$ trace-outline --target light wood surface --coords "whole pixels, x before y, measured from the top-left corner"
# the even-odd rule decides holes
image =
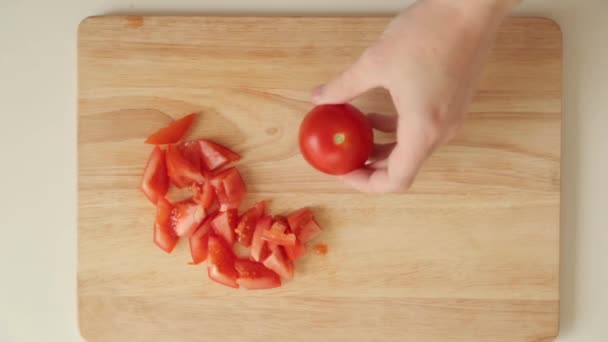
[[[410,194],[371,196],[352,192],[331,177],[317,173],[305,163],[298,151],[296,136],[300,120],[310,108],[309,90],[346,67],[382,31],[387,18],[93,17],[83,22],[79,28],[78,179],[79,194],[78,269],[79,318],[82,335],[89,341],[552,341],[558,332],[561,81],[561,31],[552,21],[539,18],[511,18],[502,28],[465,128],[451,144],[440,149],[426,164]],[[239,166],[250,189],[247,204],[261,198],[272,199],[272,210],[279,213],[303,206],[313,207],[325,232],[319,240],[330,246],[327,256],[310,255],[298,263],[295,279],[278,289],[266,291],[235,291],[208,281],[205,266],[189,266],[188,243],[180,243],[172,255],[163,254],[151,241],[155,210],[139,190],[140,176],[151,147],[142,143],[148,133],[189,112],[201,113],[191,136],[212,138],[232,147],[244,156]],[[364,110],[395,113],[386,94],[377,90],[354,102]]]

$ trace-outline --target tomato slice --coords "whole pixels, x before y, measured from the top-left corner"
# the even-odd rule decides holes
[[[296,243],[292,246],[284,246],[284,249],[287,256],[290,260],[295,261],[306,254],[306,247],[303,245],[298,241],[296,241]]]
[[[202,158],[208,170],[212,171],[216,169],[220,168],[226,165],[231,162],[236,161],[240,159],[240,155],[225,147],[209,140],[202,139],[198,141],[200,148]]]
[[[175,204],[171,214],[172,228],[177,236],[185,236],[190,237],[206,216],[205,209],[199,204],[190,199],[182,201]]]
[[[264,260],[263,265],[272,270],[282,277],[282,278],[289,279],[293,278],[294,271],[294,267],[293,263],[286,255],[282,246],[275,246],[271,248],[271,254]]]
[[[195,117],[194,113],[174,121],[166,127],[162,128],[153,134],[148,137],[145,143],[158,145],[165,144],[170,144],[178,142],[186,133],[189,129],[194,121]]]
[[[213,186],[214,187],[217,199],[220,203],[220,210],[237,209],[240,205],[247,193],[245,184],[240,174],[236,168],[232,167],[221,172],[215,175],[210,181]]]
[[[308,223],[313,217],[312,211],[308,208],[303,208],[294,212],[287,217],[288,224],[293,232],[296,234],[300,227]]]
[[[252,242],[253,235],[257,222],[261,215],[258,206],[256,205],[243,214],[240,219],[239,223],[235,231],[237,235],[238,241],[241,244],[246,247],[250,247]]]
[[[215,233],[220,236],[231,246],[235,243],[235,233],[234,231],[237,225],[238,219],[238,215],[236,209],[230,209],[224,212],[220,212],[211,222],[211,225]]]
[[[166,157],[167,171],[169,178],[173,184],[179,188],[182,188],[190,185],[194,183],[204,183],[205,180],[199,169],[198,169],[187,160],[180,152],[177,147],[173,145],[169,145],[167,148]]]
[[[157,211],[154,229],[154,243],[165,252],[171,253],[177,243],[178,239],[171,227],[171,213],[173,209],[173,205],[162,196],[157,203]]]
[[[167,170],[165,160],[165,153],[159,146],[155,146],[149,157],[147,164],[144,170],[141,186],[142,190],[146,196],[152,203],[156,204],[160,198],[165,196],[168,190],[169,182],[167,174]]]
[[[192,263],[191,264],[195,265],[200,263],[206,260],[208,253],[208,240],[209,232],[211,228],[210,224],[211,220],[215,217],[216,213],[214,213],[207,216],[201,224],[192,235],[189,239],[189,242],[192,259]]]
[[[194,183],[192,186],[193,200],[201,204],[206,210],[210,209],[214,202],[215,198],[215,192],[212,185],[208,181],[203,184],[198,184]]]
[[[272,217],[268,215],[263,217],[257,222],[255,230],[252,237],[251,252],[251,257],[256,261],[260,261],[266,258],[268,253],[268,248],[265,241],[262,238],[263,232],[270,228],[272,221]]]
[[[314,219],[312,219],[307,223],[299,228],[296,234],[298,240],[303,244],[304,244],[314,239],[323,232]]]
[[[242,288],[249,289],[266,289],[275,288],[281,286],[281,280],[278,274],[277,274],[260,263],[248,260],[239,259],[235,263],[235,267],[239,275],[237,282]]]
[[[208,238],[208,274],[209,278],[216,282],[229,287],[238,288],[239,286],[236,280],[237,280],[238,274],[235,268],[234,257],[230,249],[221,238],[211,234]]]

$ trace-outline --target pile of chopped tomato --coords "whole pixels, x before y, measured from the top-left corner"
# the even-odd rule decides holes
[[[190,114],[161,129],[149,137],[145,143],[155,144],[144,171],[141,188],[145,195],[157,208],[153,235],[155,244],[165,252],[171,253],[180,238],[188,238],[192,259],[191,264],[199,264],[207,260],[208,276],[217,283],[234,288],[265,289],[281,286],[281,278],[292,279],[294,274],[294,262],[306,254],[306,245],[322,232],[309,208],[302,208],[285,217],[271,215],[268,211],[266,201],[261,201],[239,214],[239,208],[247,193],[246,186],[238,170],[230,164],[240,159],[240,155],[226,147],[206,139],[180,142],[194,121],[196,115]],[[166,198],[170,184],[180,188],[191,189],[191,198],[172,203]]]

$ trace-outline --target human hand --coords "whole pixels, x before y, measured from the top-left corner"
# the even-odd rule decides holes
[[[511,0],[421,0],[404,11],[392,21],[377,42],[362,53],[359,59],[338,77],[313,91],[313,102],[317,104],[344,103],[371,89],[380,87],[388,90],[399,116],[372,114],[368,115],[371,125],[377,130],[396,133],[396,143],[375,146],[370,162],[365,168],[357,170],[342,177],[345,182],[356,189],[366,192],[401,192],[409,189],[422,164],[437,147],[453,138],[463,121],[474,94],[481,70],[500,23],[518,1]]]

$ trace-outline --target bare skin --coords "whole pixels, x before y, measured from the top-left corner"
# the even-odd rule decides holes
[[[481,71],[500,24],[517,4],[519,0],[421,0],[405,10],[392,21],[378,40],[364,52],[356,62],[334,79],[314,90],[312,99],[315,104],[346,103],[373,88],[385,88],[391,95],[399,116],[390,116],[374,113],[368,115],[374,128],[382,131],[396,132],[396,142],[388,145],[376,145],[370,165],[341,177],[348,184],[359,191],[368,192],[403,192],[409,189],[423,163],[437,147],[451,140],[462,125],[475,91]]]

